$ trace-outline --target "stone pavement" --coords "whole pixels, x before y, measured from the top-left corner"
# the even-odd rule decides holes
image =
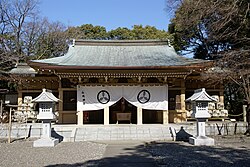
[[[158,165],[156,163],[149,153],[146,152],[144,145],[144,143],[139,141],[108,141],[104,143],[107,144],[106,150],[103,156],[103,157],[99,163],[99,166],[104,167],[117,167],[115,166],[122,167],[154,167]]]

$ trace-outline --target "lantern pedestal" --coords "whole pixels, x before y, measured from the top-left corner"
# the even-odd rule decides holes
[[[210,146],[214,145],[214,139],[210,138],[206,136],[200,136],[198,137],[190,137],[189,139],[189,143],[193,145],[196,145],[200,146],[201,145]]]
[[[44,121],[42,126],[43,126],[42,134],[41,138],[33,142],[33,147],[53,147],[59,143],[59,139],[52,138],[51,135],[51,125],[50,121]]]
[[[42,139],[39,139],[35,141],[34,140],[33,147],[53,147],[59,143],[59,139],[49,138],[50,139],[46,139],[40,138]]]
[[[197,137],[190,137],[189,139],[189,143],[193,145],[204,145],[209,146],[214,145],[214,139],[210,138],[205,135],[205,124],[206,118],[196,118],[197,120]]]

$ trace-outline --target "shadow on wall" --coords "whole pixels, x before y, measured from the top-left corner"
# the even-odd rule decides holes
[[[181,127],[181,128],[176,134],[176,130],[174,128],[170,127],[169,129],[170,129],[171,136],[173,139],[173,141],[182,141],[187,142],[189,141],[189,137],[193,137],[194,136],[190,134],[185,131],[183,127]]]
[[[193,137],[194,136],[190,134],[185,131],[183,127],[180,128],[182,129],[178,130],[180,131],[176,133],[176,141],[181,141],[188,142],[189,141],[189,137]]]
[[[64,137],[58,134],[54,129],[55,128],[51,128],[51,137],[56,138],[54,139],[59,139],[59,142],[62,142],[64,138]]]

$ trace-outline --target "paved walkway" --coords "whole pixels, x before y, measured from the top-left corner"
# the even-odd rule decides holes
[[[99,162],[99,166],[106,167],[117,167],[115,166],[122,167],[153,167],[157,166],[157,165],[153,159],[150,155],[150,154],[145,151],[144,144],[143,142],[135,141],[129,141],[109,142],[111,141],[105,143],[109,145],[107,145],[106,150],[100,163]]]

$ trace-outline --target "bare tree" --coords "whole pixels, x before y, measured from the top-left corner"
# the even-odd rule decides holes
[[[245,96],[244,97],[245,102],[248,106],[248,120],[250,126],[250,33],[250,4],[249,0],[222,0],[218,1],[210,0],[179,0],[179,5],[175,11],[175,16],[171,22],[171,32],[174,37],[174,45],[177,50],[192,52],[196,58],[210,59],[214,59],[213,71],[208,72],[203,76],[209,76],[213,81],[217,81],[225,83],[228,82],[232,82],[238,85],[239,90],[243,92]]]
[[[61,23],[60,22],[56,22],[50,23],[47,19],[43,19],[40,25],[39,35],[37,41],[36,39],[37,44],[35,46],[34,50],[36,54],[33,58],[38,59],[42,59],[46,58],[53,57],[61,56],[67,52],[68,46],[68,39],[69,41],[68,33],[64,30],[66,30],[65,26]]]
[[[37,7],[38,1],[36,0],[1,0],[0,2],[1,18],[0,29],[1,33],[0,48],[1,60],[0,64],[4,69],[8,67],[12,62],[16,63],[20,60],[24,60],[26,55],[23,43],[24,43],[25,33],[25,25],[26,25],[32,22],[37,15]]]
[[[67,36],[65,31],[66,29],[62,23],[57,22],[51,23],[45,18],[40,18],[38,10],[38,0],[0,0],[0,14],[1,18],[0,27],[0,66],[3,70],[7,70],[13,67],[13,65],[21,61],[25,61],[28,59],[35,59],[46,58],[56,56],[60,56],[66,52],[68,46],[66,42],[67,42]]]

